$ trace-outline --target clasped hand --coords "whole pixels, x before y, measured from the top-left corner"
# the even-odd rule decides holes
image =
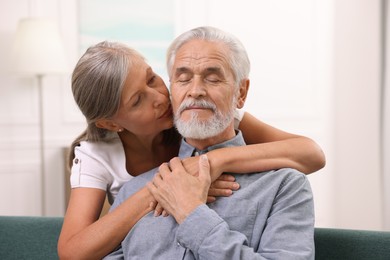
[[[155,216],[171,214],[179,224],[197,207],[201,204],[214,201],[216,196],[228,196],[232,194],[232,190],[238,189],[238,184],[234,182],[234,177],[230,175],[223,175],[211,184],[210,169],[210,165],[206,154],[199,157],[194,157],[188,158],[183,161],[179,158],[173,158],[169,163],[165,163],[160,166],[158,171],[152,181],[147,184],[147,188],[152,194],[158,203],[155,209]]]

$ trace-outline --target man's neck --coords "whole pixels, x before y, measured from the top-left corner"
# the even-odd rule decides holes
[[[228,127],[222,132],[216,136],[204,139],[199,139],[185,138],[186,142],[194,147],[199,150],[203,150],[207,148],[216,144],[222,143],[231,139],[235,136],[235,132],[233,124],[232,124]]]

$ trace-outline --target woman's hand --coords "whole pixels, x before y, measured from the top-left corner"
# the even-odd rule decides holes
[[[163,207],[160,203],[156,203],[156,205],[154,209],[154,216],[157,217],[161,215],[164,217],[170,216],[169,215],[169,214]]]
[[[233,191],[238,190],[240,186],[239,185],[235,180],[234,176],[227,174],[222,174],[218,179],[211,183],[211,185],[208,194],[207,202],[210,203],[215,201],[217,196],[218,197],[227,197],[233,194]]]

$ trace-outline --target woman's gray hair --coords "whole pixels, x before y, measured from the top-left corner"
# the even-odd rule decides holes
[[[167,52],[167,68],[169,77],[173,76],[172,75],[172,69],[175,59],[177,53],[180,48],[186,43],[192,40],[198,39],[213,42],[219,42],[225,44],[228,48],[230,52],[227,58],[229,62],[236,81],[237,87],[241,81],[249,77],[250,67],[250,62],[245,48],[238,38],[233,35],[216,28],[208,26],[201,27],[195,28],[182,34],[175,39],[170,46]]]
[[[119,108],[122,90],[131,67],[137,59],[144,59],[139,53],[125,45],[120,43],[104,41],[88,48],[77,63],[72,75],[72,90],[75,101],[81,111],[85,117],[87,122],[87,128],[73,143],[71,147],[71,153],[74,149],[82,140],[95,142],[98,141],[106,141],[110,139],[110,132],[105,129],[98,128],[95,124],[98,119],[109,118],[115,115]]]

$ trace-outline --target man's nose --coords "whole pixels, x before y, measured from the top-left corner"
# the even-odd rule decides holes
[[[206,87],[202,79],[198,77],[194,77],[194,78],[191,84],[190,83],[190,88],[188,92],[188,96],[194,98],[204,97],[206,94]]]

